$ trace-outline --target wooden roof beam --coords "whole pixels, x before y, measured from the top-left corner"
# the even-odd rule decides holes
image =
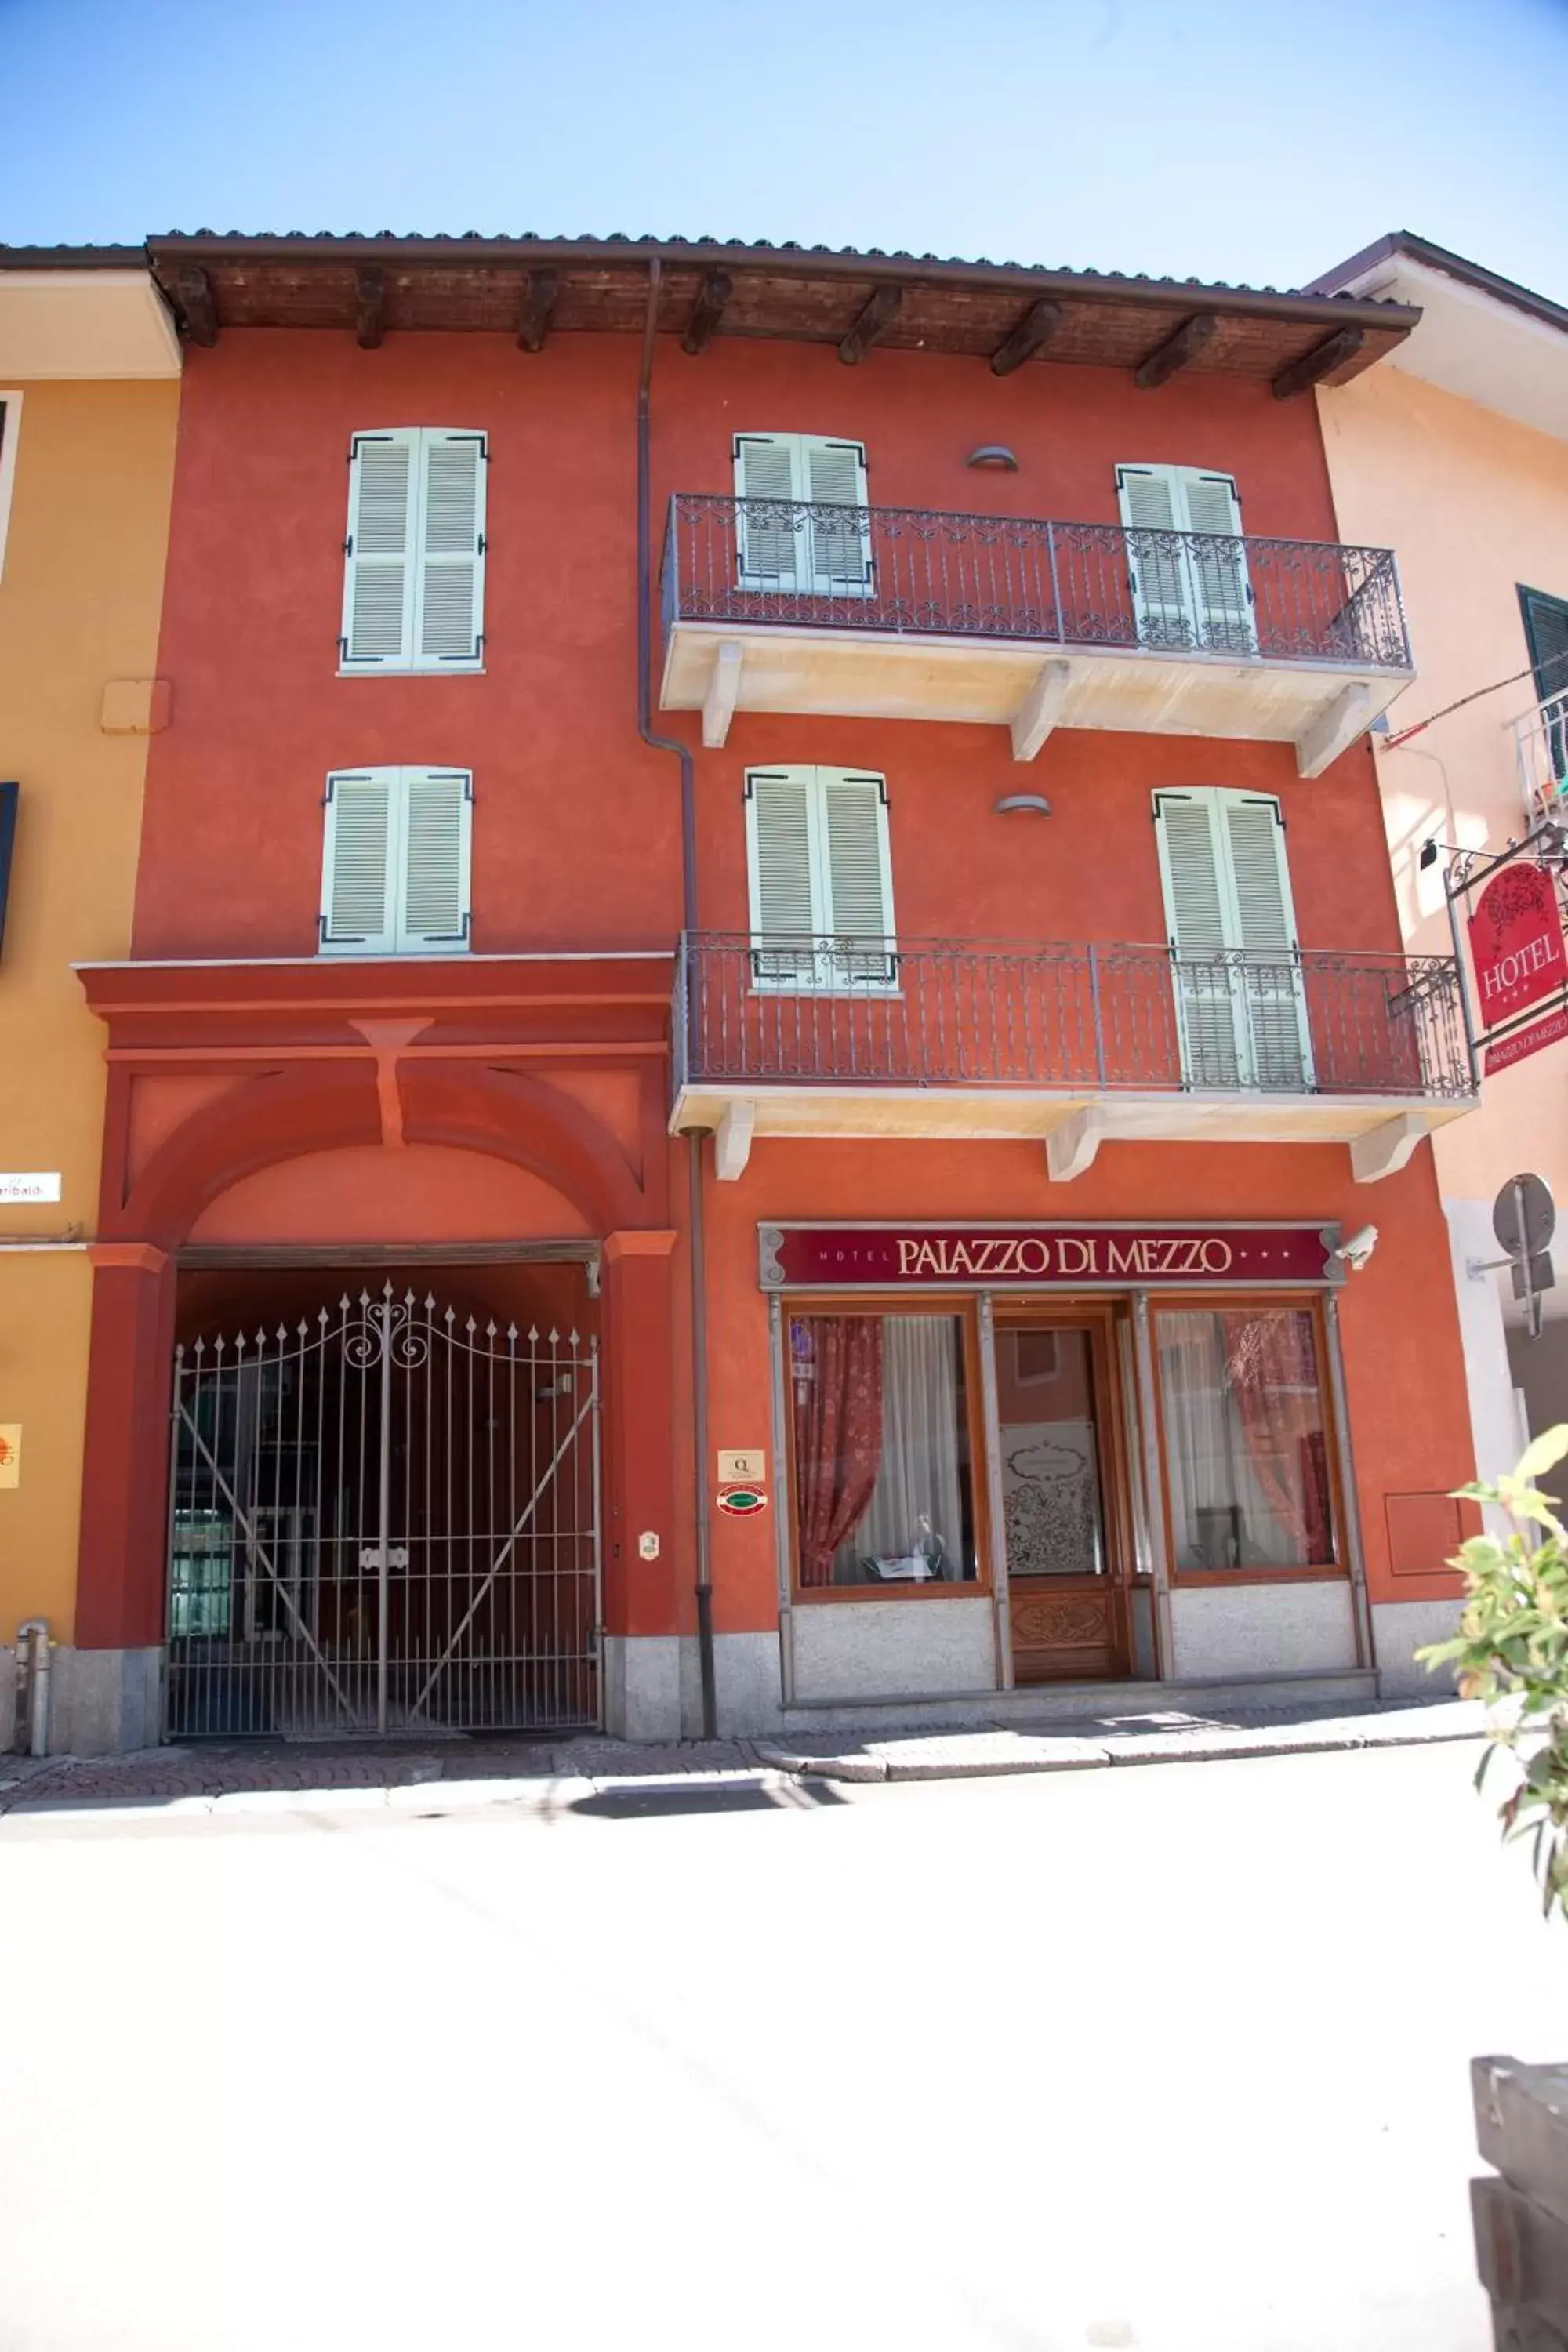
[[[1364,329],[1351,325],[1337,331],[1279,371],[1270,383],[1275,398],[1284,399],[1312,387],[1361,351],[1365,340]]]
[[[356,310],[355,329],[356,341],[363,350],[380,347],[384,334],[384,276],[380,269],[361,269],[355,274]]]
[[[527,278],[517,336],[519,349],[537,354],[543,347],[560,290],[560,276],[553,270],[533,270]]]
[[[716,270],[706,276],[694,303],[686,332],[682,340],[682,350],[689,355],[698,355],[704,350],[720,325],[723,311],[732,294],[734,283],[729,275]]]
[[[1064,314],[1061,304],[1043,298],[1029,308],[993,353],[988,363],[993,373],[999,377],[1008,375],[1046,346],[1059,326]]]
[[[838,356],[845,365],[857,365],[870,347],[888,329],[902,305],[902,289],[897,285],[882,284],[875,289],[848,332],[838,346]]]
[[[187,339],[198,347],[210,348],[216,344],[218,326],[211,285],[205,269],[188,263],[178,268],[174,274],[172,289],[182,314]]]
[[[1198,313],[1187,319],[1170,335],[1150,352],[1133,373],[1135,387],[1144,390],[1159,388],[1212,342],[1219,331],[1219,318],[1212,313]]]

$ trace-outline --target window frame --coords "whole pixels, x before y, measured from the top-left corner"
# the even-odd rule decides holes
[[[472,769],[421,763],[371,762],[329,772],[322,798],[321,872],[316,950],[318,957],[403,961],[438,960],[473,952],[472,818],[475,795]],[[329,938],[330,896],[336,855],[333,786],[345,780],[357,781],[378,777],[393,779],[389,804],[386,891],[394,916],[390,945],[367,944],[367,935],[335,940]],[[462,901],[461,935],[434,941],[430,934],[406,934],[409,780],[417,777],[461,781],[464,814],[459,821],[459,883]]]
[[[1296,910],[1285,811],[1280,795],[1240,787],[1194,784],[1154,787],[1152,797],[1157,859],[1167,938],[1173,959],[1172,978],[1184,1083],[1204,1091],[1189,1075],[1202,1056],[1189,1051],[1182,966],[1206,961],[1202,955],[1183,948],[1178,934],[1170,838],[1163,812],[1169,801],[1201,805],[1206,813],[1223,928],[1229,936],[1218,954],[1257,959],[1258,969],[1277,968],[1269,951],[1247,946],[1226,808],[1233,803],[1266,805],[1273,809],[1275,853],[1282,911],[1289,929],[1294,979],[1290,993],[1295,1008],[1301,1058],[1300,1086],[1286,1088],[1260,1084],[1253,1013],[1258,1003],[1244,983],[1248,963],[1228,964],[1231,1018],[1237,1058],[1237,1085],[1223,1091],[1238,1097],[1308,1097],[1317,1089],[1317,1070],[1299,919]]]
[[[805,600],[872,599],[877,593],[875,551],[870,520],[868,445],[852,436],[781,429],[734,430],[731,434],[731,488],[736,505],[736,588],[745,593],[772,593]],[[815,499],[811,491],[809,453],[813,446],[854,452],[863,495],[856,503],[863,519],[859,530],[865,578],[858,582],[818,572],[809,522],[798,521],[794,534],[797,557],[786,586],[779,573],[750,566],[744,506],[759,494],[745,490],[742,446],[748,442],[788,447],[792,479],[791,504],[796,507],[829,506],[831,502]]]
[[[748,994],[850,1001],[894,999],[902,994],[890,839],[890,799],[885,772],[819,762],[778,762],[748,766],[744,771],[743,792],[747,892]],[[770,934],[760,921],[761,875],[757,853],[756,782],[797,779],[809,776],[808,876],[813,915],[811,940],[858,937],[822,919],[833,911],[829,904],[832,884],[826,777],[876,787],[879,857],[888,927],[879,937],[886,948],[887,974],[858,981],[831,976],[831,966],[842,961],[815,948],[801,957],[794,973],[769,974],[758,969],[769,938],[791,939],[793,933]]]
[[[1150,1295],[1150,1340],[1159,1453],[1158,1467],[1168,1584],[1173,1589],[1353,1581],[1327,1325],[1322,1293],[1316,1291],[1241,1290]],[[1335,1561],[1291,1567],[1254,1566],[1215,1570],[1183,1570],[1177,1564],[1164,1380],[1161,1370],[1160,1318],[1174,1314],[1233,1312],[1248,1309],[1310,1312],[1322,1418],[1331,1523],[1336,1554]]]
[[[342,545],[342,583],[337,648],[339,677],[484,675],[488,645],[486,605],[489,542],[488,488],[490,456],[489,431],[485,428],[417,425],[354,429],[350,433],[348,504]],[[403,617],[409,658],[394,661],[350,657],[349,645],[357,557],[349,551],[356,516],[359,450],[363,443],[401,438],[409,440],[414,450],[413,537],[407,554]],[[427,455],[432,439],[475,441],[479,447],[475,569],[476,651],[473,656],[422,656],[418,648],[424,604],[427,501]]]
[[[1538,705],[1547,703],[1568,695],[1568,661],[1562,664],[1562,675],[1545,694],[1541,689],[1542,674],[1546,657],[1542,651],[1536,630],[1533,607],[1537,604],[1552,606],[1560,611],[1568,625],[1568,595],[1540,589],[1519,582],[1516,585],[1521,622]]]
[[[21,390],[0,389],[0,584],[4,582],[9,523],[13,498],[24,395]]]
[[[1173,513],[1172,531],[1183,541],[1177,554],[1182,615],[1193,633],[1192,646],[1181,651],[1243,660],[1258,655],[1256,594],[1252,583],[1238,478],[1226,469],[1159,461],[1113,461],[1120,524],[1128,540],[1129,577],[1140,644],[1144,641],[1143,614],[1168,609],[1146,593],[1131,542],[1138,530],[1151,527],[1134,524],[1129,513],[1125,484],[1130,476],[1159,478],[1167,484]],[[1233,537],[1237,544],[1236,574],[1241,592],[1237,614],[1246,644],[1229,644],[1214,625],[1215,608],[1204,593],[1202,574],[1190,541],[1216,537]],[[1237,528],[1233,534],[1200,532],[1192,521],[1190,486],[1198,481],[1226,485]],[[1149,651],[1163,651],[1157,631]],[[1227,606],[1221,608],[1226,620],[1230,617]]]
[[[774,1347],[783,1407],[784,1454],[781,1515],[788,1557],[790,1606],[831,1607],[853,1603],[994,1598],[991,1515],[982,1372],[978,1299],[972,1294],[936,1292],[922,1294],[839,1292],[790,1292],[781,1297],[782,1311]],[[945,1581],[806,1587],[802,1581],[798,1527],[795,1445],[789,1335],[791,1320],[805,1317],[889,1316],[898,1314],[955,1317],[960,1327],[971,1507],[973,1525],[976,1573],[973,1578]]]

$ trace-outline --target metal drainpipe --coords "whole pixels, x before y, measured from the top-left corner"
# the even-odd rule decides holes
[[[16,1640],[16,1748],[35,1756],[45,1756],[48,1751],[50,1646],[47,1621],[36,1617],[18,1625]],[[26,1711],[24,1715],[24,1689],[26,1693]]]
[[[689,934],[698,928],[694,768],[691,751],[683,741],[656,733],[651,725],[651,646],[650,395],[661,266],[657,256],[649,261],[648,294],[637,394],[637,715],[639,738],[650,748],[674,753],[680,763],[682,929]],[[713,1633],[710,1521],[706,1476],[709,1432],[705,1237],[701,1132],[688,1133],[689,1228],[695,1467],[696,1606],[703,1737],[710,1740],[718,1734]]]

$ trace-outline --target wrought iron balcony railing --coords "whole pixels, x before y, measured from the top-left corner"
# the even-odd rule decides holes
[[[1397,670],[1411,667],[1394,559],[1388,550],[1279,539],[1129,529],[1113,525],[677,493],[671,503],[662,575],[667,628],[681,622],[1020,640],[1046,645]]]
[[[1032,943],[701,933],[684,936],[678,963],[673,1028],[678,1093],[689,1085],[1037,1089],[1083,1093],[1163,1092],[1464,1099],[1477,1090],[1458,972],[1452,958],[1298,950],[1283,959],[1240,952],[1186,958],[1165,947],[1115,943]]]
[[[1544,817],[1562,817],[1568,796],[1568,689],[1532,709],[1513,723],[1521,786],[1527,817],[1532,825]]]

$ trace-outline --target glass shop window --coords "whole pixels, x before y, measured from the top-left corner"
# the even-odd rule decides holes
[[[848,1587],[903,1595],[939,1583],[973,1582],[977,1575],[971,1453],[962,1318],[949,1314],[851,1314],[795,1316],[789,1324],[796,1573],[803,1592]]]
[[[1251,1307],[1231,1311],[1158,1310],[1157,1318],[1168,1487],[1177,1573],[1332,1567],[1336,1559],[1325,1408],[1315,1314],[1308,1307]]]

